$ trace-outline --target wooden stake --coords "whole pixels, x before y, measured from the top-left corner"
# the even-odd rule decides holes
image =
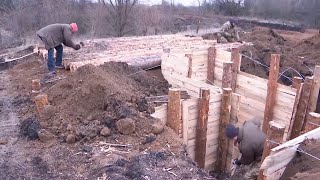
[[[222,84],[222,88],[231,88],[232,80],[232,67],[233,63],[231,62],[224,62],[223,65],[223,71]]]
[[[228,140],[225,134],[225,129],[226,125],[230,122],[231,100],[232,90],[231,88],[224,88],[223,91],[221,107],[220,122],[219,128],[218,145],[216,167],[217,172],[224,172],[227,170],[227,166],[228,162],[227,163],[228,149]]]
[[[296,89],[299,89],[301,85],[302,82],[303,84],[303,79],[300,77],[295,77],[294,76],[293,81],[292,87]]]
[[[185,57],[189,58],[188,63],[188,78],[191,78],[192,72],[192,55],[190,54],[185,54]]]
[[[276,95],[278,83],[276,82],[278,81],[279,69],[280,55],[278,54],[273,54],[272,53],[271,58],[269,73],[269,79],[268,84],[267,95],[264,113],[264,119],[262,127],[263,132],[266,133],[269,126],[269,122],[272,120],[273,116],[273,110],[275,105],[276,99]]]
[[[196,132],[196,143],[195,152],[196,152],[195,156],[195,160],[197,163],[201,168],[205,168],[206,151],[207,137],[207,128],[208,118],[209,106],[210,94],[210,90],[207,88],[201,88],[200,97],[199,101],[198,118]]]
[[[171,128],[178,134],[179,134],[179,130],[181,122],[181,112],[180,99],[181,101],[180,93],[180,89],[174,88],[170,88],[169,90],[168,105],[167,122],[167,126]]]
[[[231,87],[233,91],[234,92],[235,92],[237,80],[237,75],[240,70],[241,62],[241,57],[239,48],[232,48],[231,53],[231,61],[233,62],[232,67],[232,78]]]
[[[208,84],[212,84],[214,82],[214,78],[215,64],[216,48],[214,47],[210,47],[208,50],[208,67],[207,78],[207,82]]]
[[[262,157],[261,162],[268,156],[270,155],[271,149],[272,149],[276,147],[280,144],[283,143],[283,139],[285,128],[278,124],[272,121],[270,121],[269,124],[269,126],[267,134],[267,138],[264,145],[264,148]],[[266,178],[264,177],[263,173],[263,170],[261,170],[259,171],[258,180],[262,180]]]
[[[314,70],[314,73],[313,77],[314,83],[311,93],[310,102],[308,110],[308,112],[315,112],[316,110],[317,103],[319,94],[320,84],[320,66],[316,66]]]
[[[32,91],[35,92],[39,92],[41,88],[40,80],[38,79],[34,79],[36,80],[32,80]]]
[[[45,93],[37,95],[34,99],[36,105],[37,111],[40,117],[42,117],[42,112],[45,107],[45,106],[49,104],[48,99],[48,98],[47,94],[43,94]]]
[[[318,113],[312,112],[308,114],[306,121],[305,130],[304,128],[304,133],[308,132],[320,127],[320,114]]]
[[[290,140],[299,136],[302,129],[303,124],[306,116],[309,100],[313,84],[313,78],[309,77],[306,77],[305,81],[301,88],[301,94],[297,108],[297,111],[294,118],[292,125],[291,133],[289,137]]]

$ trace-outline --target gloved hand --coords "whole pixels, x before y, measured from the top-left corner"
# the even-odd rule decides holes
[[[240,166],[241,164],[241,163],[238,159],[234,159],[232,162],[233,165],[237,165]]]
[[[75,48],[75,50],[79,50],[81,47],[78,43]]]

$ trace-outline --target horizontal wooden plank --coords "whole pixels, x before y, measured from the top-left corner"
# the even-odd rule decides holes
[[[231,52],[230,52],[223,50],[217,48],[216,51],[216,59],[218,59],[222,61],[231,61]]]

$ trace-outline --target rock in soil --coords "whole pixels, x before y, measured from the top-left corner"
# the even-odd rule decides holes
[[[134,132],[135,130],[135,121],[129,118],[124,118],[126,119],[121,119],[116,122],[116,125],[117,129],[121,134],[128,135]]]
[[[111,133],[110,129],[108,127],[104,127],[100,132],[101,135],[104,136],[109,136]]]
[[[152,133],[157,134],[159,134],[163,132],[164,128],[164,122],[163,124],[160,120],[160,122],[158,122],[152,125]]]
[[[54,116],[56,111],[55,107],[51,105],[46,105],[44,109],[43,110],[42,117],[46,120],[47,120]]]
[[[36,118],[32,117],[26,119],[21,122],[20,130],[21,134],[28,138],[32,140],[38,139],[38,132],[40,128],[40,124],[38,120]]]
[[[147,135],[144,141],[141,143],[144,144],[151,143],[156,140],[156,136],[155,135],[151,133],[150,135],[149,133],[148,137]]]
[[[6,145],[8,142],[8,140],[3,138],[4,139],[0,139],[0,145]]]
[[[38,134],[40,141],[41,141],[45,143],[53,139],[54,137],[54,135],[46,130],[45,129],[41,129],[38,133]]]
[[[76,141],[76,136],[72,134],[69,134],[66,139],[66,142],[70,144],[77,142]]]

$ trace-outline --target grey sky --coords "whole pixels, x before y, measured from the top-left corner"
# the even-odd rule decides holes
[[[186,6],[195,5],[197,5],[197,0],[173,0],[175,1],[175,5],[176,4],[180,3]],[[140,2],[144,2],[150,4],[148,3],[153,4],[159,4],[163,1],[161,0],[140,0]],[[167,2],[170,2],[170,0],[167,0]]]

